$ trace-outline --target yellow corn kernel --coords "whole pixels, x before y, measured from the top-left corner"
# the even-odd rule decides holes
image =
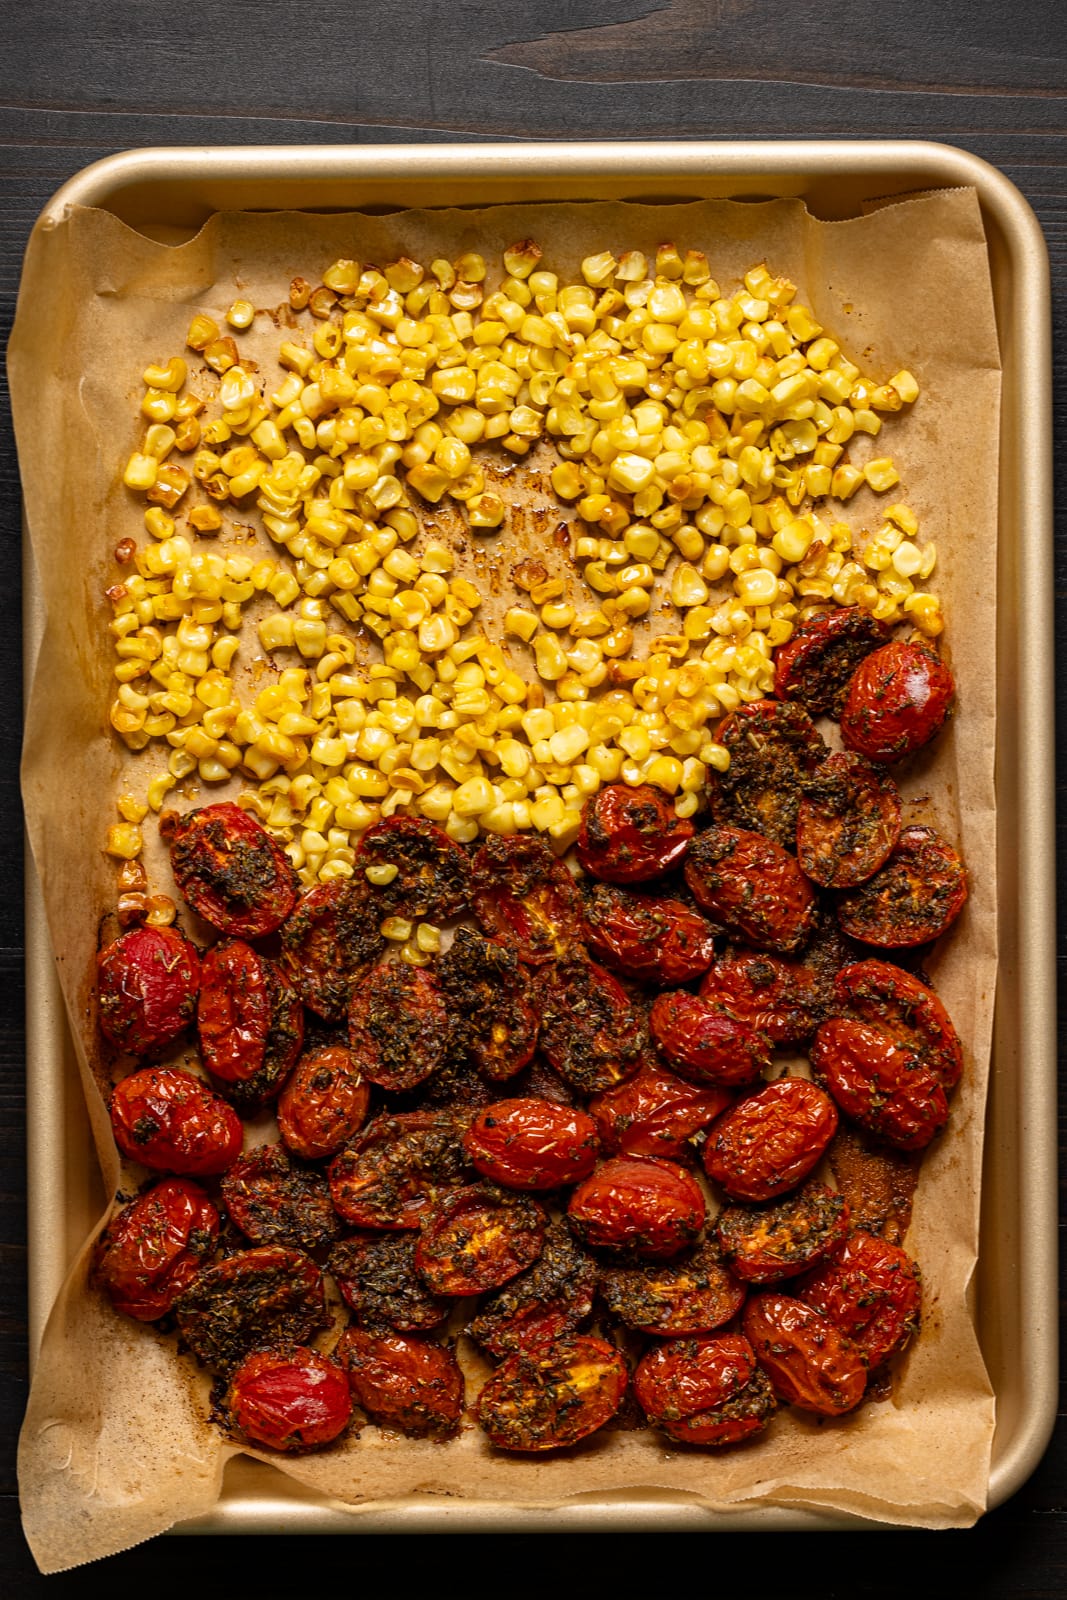
[[[900,482],[899,475],[890,458],[878,458],[867,463],[863,470],[863,476],[872,489],[879,493],[885,492]]]
[[[111,826],[107,831],[105,853],[119,859],[132,860],[139,856],[143,849],[143,836],[139,827],[129,821]]]

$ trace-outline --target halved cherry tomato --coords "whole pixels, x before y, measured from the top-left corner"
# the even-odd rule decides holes
[[[286,1244],[308,1251],[328,1246],[340,1234],[340,1223],[332,1208],[327,1181],[318,1170],[293,1159],[283,1144],[264,1144],[239,1157],[223,1176],[220,1190],[231,1220],[253,1244]]]
[[[160,819],[160,833],[170,848],[172,870],[180,892],[196,913],[222,933],[246,939],[261,937],[278,929],[295,905],[300,882],[283,848],[256,819],[231,802],[222,802],[185,813],[164,812]]]
[[[797,1286],[798,1297],[823,1315],[862,1351],[872,1371],[904,1346],[919,1327],[921,1296],[921,1277],[916,1263],[899,1247],[866,1232],[854,1232],[837,1258],[820,1266]]]
[[[531,1061],[539,1033],[540,1015],[531,974],[511,946],[498,939],[487,939],[469,927],[461,927],[437,966],[437,976],[449,1015],[450,1051],[464,1053],[478,1070],[494,1081],[506,1081]]]
[[[647,1260],[673,1257],[694,1240],[705,1222],[706,1208],[703,1192],[688,1170],[657,1158],[620,1156],[605,1161],[573,1191],[566,1213],[580,1241],[593,1247],[628,1252]]]
[[[429,969],[415,967],[403,962],[382,961],[374,966],[353,995],[348,1012],[349,1046],[362,1077],[392,1092],[412,1089],[437,1072],[444,1064],[448,1041],[446,1008],[437,982]]]
[[[747,1339],[733,1333],[713,1338],[686,1338],[653,1348],[643,1357],[634,1374],[634,1392],[651,1423],[677,1442],[706,1446],[722,1446],[739,1442],[763,1431],[777,1406],[765,1376],[757,1368],[755,1354]]]
[[[681,990],[658,995],[650,1011],[650,1030],[660,1049],[677,1072],[699,1083],[722,1087],[734,1087],[754,1082],[772,1062],[772,1048],[767,1036],[717,1012],[703,1000],[687,991]]]
[[[196,949],[176,928],[147,926],[128,929],[97,955],[97,989],[99,1026],[107,1039],[119,1049],[138,1056],[153,1053],[176,1039],[193,1021],[201,978],[200,958]]]
[[[586,898],[584,926],[586,941],[594,957],[608,966],[642,982],[673,986],[689,982],[707,969],[715,955],[715,928],[684,902],[666,897],[632,892],[614,885],[596,884]]]
[[[385,941],[380,932],[381,912],[362,873],[351,879],[338,878],[316,886],[304,894],[280,930],[282,965],[302,1001],[318,1015],[334,1023],[344,1020],[353,990],[381,955]]]
[[[713,825],[701,833],[692,845],[684,867],[686,882],[699,905],[733,934],[750,945],[790,955],[804,943],[814,927],[817,907],[814,891],[792,856],[774,841],[759,834],[727,825]]]
[[[479,850],[473,861],[472,910],[482,930],[491,937],[502,937],[511,942],[522,961],[538,964],[582,951],[581,895],[572,874],[543,841],[530,835],[491,835]]]
[[[204,956],[197,1019],[198,1038],[205,1066],[222,1093],[241,1109],[255,1109],[276,1097],[296,1062],[303,1042],[303,1010],[295,992],[276,963],[239,939],[227,939],[212,947]]]
[[[741,1100],[716,1122],[704,1149],[704,1170],[733,1199],[757,1202],[772,1199],[796,1187],[820,1160],[838,1126],[838,1113],[833,1101],[821,1088],[801,1077],[786,1077]]]
[[[164,1179],[122,1208],[109,1222],[96,1247],[92,1271],[93,1281],[104,1287],[117,1311],[141,1321],[154,1321],[169,1313],[177,1296],[195,1279],[214,1247],[219,1231],[219,1213],[202,1188],[186,1179]]]
[[[483,1387],[477,1403],[477,1419],[495,1447],[526,1452],[547,1450],[572,1445],[596,1431],[613,1417],[622,1403],[628,1380],[625,1360],[618,1350],[603,1340],[587,1336],[576,1336],[525,1348],[508,1358]]]
[[[598,1277],[594,1262],[579,1250],[563,1218],[549,1224],[539,1260],[486,1299],[465,1331],[491,1355],[500,1359],[534,1344],[551,1342],[575,1332],[592,1313]]]
[[[868,1372],[861,1351],[839,1332],[833,1323],[800,1300],[772,1291],[766,1291],[748,1299],[741,1319],[744,1331],[777,1396],[785,1402],[820,1415],[837,1416],[855,1408],[864,1396]]]
[[[495,1102],[478,1113],[464,1137],[464,1146],[473,1164],[483,1176],[506,1187],[529,1191],[550,1190],[574,1183],[587,1176],[595,1165],[599,1144],[594,1119],[582,1111],[534,1098],[517,1098]]]
[[[614,1268],[602,1273],[601,1293],[610,1310],[631,1328],[660,1337],[682,1337],[713,1331],[730,1321],[741,1309],[747,1294],[745,1286],[729,1271],[716,1244],[710,1240],[697,1247],[691,1255],[676,1263]]]
[[[381,1333],[350,1326],[343,1331],[334,1356],[345,1366],[354,1402],[376,1422],[412,1437],[446,1440],[458,1433],[464,1400],[463,1376],[452,1351],[439,1343],[399,1333]]]
[[[380,917],[401,911],[408,917],[426,917],[435,922],[457,916],[469,903],[471,888],[471,865],[466,852],[441,829],[424,818],[393,816],[376,823],[363,834],[356,855],[355,871],[360,877],[369,866],[396,866],[397,873],[390,883],[372,890]]]
[[[445,1109],[378,1116],[334,1158],[327,1172],[335,1211],[345,1220],[358,1227],[377,1229],[418,1229],[424,1214],[438,1193],[465,1180],[471,1171],[461,1141],[469,1120]]]
[[[189,1073],[173,1068],[145,1068],[123,1079],[112,1092],[110,1109],[114,1140],[123,1154],[151,1170],[199,1177],[219,1174],[227,1169],[242,1151],[243,1127],[232,1107],[201,1080]]]
[[[351,1395],[344,1369],[306,1345],[279,1349],[258,1350],[249,1355],[233,1374],[223,1404],[232,1422],[253,1442],[277,1451],[294,1452],[320,1448],[338,1438],[351,1419]]]
[[[858,607],[828,609],[800,623],[789,641],[777,651],[775,692],[779,698],[801,702],[812,715],[827,714],[836,719],[840,717],[853,673],[861,661],[889,639],[889,627]]]
[[[722,1088],[693,1085],[653,1063],[644,1063],[633,1078],[590,1101],[588,1107],[605,1150],[614,1153],[663,1157],[670,1160],[683,1160],[692,1155],[692,1137],[711,1124],[734,1100],[733,1094]]]
[[[174,1308],[182,1345],[204,1365],[223,1374],[233,1370],[255,1346],[306,1343],[330,1324],[322,1273],[312,1259],[296,1249],[279,1246],[265,1246],[232,1255],[205,1269],[178,1298]]]
[[[806,786],[796,819],[797,860],[807,876],[825,888],[845,889],[867,880],[886,862],[901,832],[901,799],[894,780],[858,755],[843,751],[829,756]]]
[[[946,1090],[953,1088],[959,1080],[963,1068],[962,1046],[947,1011],[935,993],[911,974],[888,962],[873,959],[848,965],[840,970],[835,981],[835,991],[842,1008],[857,1014],[862,1020],[876,1024],[892,1034],[898,1041],[918,1051]]]
[[[550,1064],[575,1088],[585,1094],[601,1092],[633,1075],[647,1046],[647,1025],[617,980],[604,969],[581,957],[562,961],[546,971],[541,980],[539,996],[542,1006],[541,1047]]]
[[[575,846],[581,867],[597,880],[619,884],[643,883],[663,875],[683,859],[694,833],[693,823],[677,816],[668,794],[649,784],[633,786],[617,783],[606,785],[584,802],[581,825]]]
[[[824,740],[803,706],[788,701],[764,700],[741,705],[720,723],[716,740],[730,752],[730,763],[726,772],[709,774],[709,791],[715,820],[766,836],[788,851],[795,851],[797,816],[802,794],[828,753]]]
[[[722,1209],[713,1228],[725,1259],[736,1276],[747,1283],[766,1284],[794,1277],[839,1250],[847,1237],[851,1212],[843,1197],[816,1183],[775,1203],[756,1207],[733,1205]]]
[[[423,1218],[415,1253],[416,1268],[431,1291],[442,1295],[465,1296],[501,1286],[533,1263],[541,1252],[548,1218],[540,1205],[527,1196],[484,1184],[462,1187],[439,1197]]]
[[[936,939],[957,918],[968,896],[966,875],[958,854],[931,828],[915,826],[904,829],[885,865],[868,881],[838,896],[837,916],[845,932],[862,942],[888,948],[912,947]]]
[[[910,1151],[923,1149],[948,1120],[948,1100],[936,1074],[917,1051],[896,1041],[893,1035],[877,1025],[836,1017],[822,1024],[816,1034],[810,1054],[813,1069],[845,1115],[895,1147]]]
[[[893,640],[866,657],[852,675],[840,717],[841,736],[846,746],[873,761],[888,763],[899,761],[932,741],[945,725],[955,697],[955,684],[949,668],[929,646],[913,641]]]
[[[432,1293],[418,1276],[415,1264],[416,1237],[411,1233],[381,1233],[359,1235],[342,1241],[333,1248],[328,1261],[328,1269],[334,1276],[339,1292],[360,1325],[377,1329],[383,1324],[399,1332],[424,1331],[440,1324],[449,1314],[451,1302]]]
[[[737,949],[714,964],[705,976],[699,990],[699,997],[715,1011],[767,1036],[776,1045],[798,1042],[810,1036],[827,1012],[819,977],[810,965],[761,952]]]
[[[316,1160],[333,1155],[363,1126],[370,1104],[370,1086],[362,1077],[350,1050],[340,1045],[327,1045],[301,1055],[277,1102],[277,1120],[282,1139],[294,1153],[308,1160]]]

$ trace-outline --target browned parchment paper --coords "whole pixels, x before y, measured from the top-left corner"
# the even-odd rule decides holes
[[[150,242],[105,213],[78,210],[32,237],[8,360],[28,521],[48,621],[30,700],[23,766],[27,818],[104,1176],[112,1192],[120,1171],[97,1083],[102,1073],[90,1017],[97,924],[114,899],[115,866],[100,851],[122,774],[154,775],[107,731],[111,663],[105,630],[116,540],[143,536],[139,509],[122,487],[146,362],[180,352],[194,310],[221,316],[238,291],[261,307],[281,306],[294,273],[314,280],[339,255],[385,263],[403,253],[423,261],[475,247],[490,261],[519,237],[537,237],[552,268],[571,273],[585,255],[605,247],[653,249],[665,239],[705,251],[725,291],[757,260],[792,278],[827,329],[880,382],[903,366],[917,373],[923,393],[911,413],[851,450],[853,459],[891,452],[903,479],[890,498],[909,502],[940,551],[934,579],[948,616],[947,648],[959,683],[959,714],[932,754],[903,777],[906,796],[959,845],[971,870],[971,901],[936,959],[936,983],[964,1039],[968,1065],[947,1132],[926,1156],[907,1244],[925,1273],[925,1328],[902,1364],[892,1398],[836,1422],[783,1413],[757,1444],[722,1453],[685,1453],[650,1433],[601,1435],[551,1461],[495,1455],[475,1428],[445,1447],[396,1438],[375,1428],[324,1454],[275,1464],[342,1505],[414,1495],[549,1506],[580,1496],[674,1493],[712,1509],[760,1505],[846,1511],[901,1524],[937,1527],[969,1525],[985,1506],[994,1403],[973,1328],[971,1288],[978,1243],[979,1178],[996,959],[993,661],[999,366],[985,243],[974,193],[958,191],[913,198],[848,222],[818,223],[799,202],[505,207],[382,217],[223,214],[180,247]],[[88,1246],[52,1311],[34,1381],[19,1452],[24,1529],[42,1570],[59,1570],[127,1547],[212,1507],[231,1448],[206,1422],[206,1381],[174,1356],[173,1340],[124,1320],[86,1286]],[[843,513],[857,532],[880,525],[879,502],[864,489]]]

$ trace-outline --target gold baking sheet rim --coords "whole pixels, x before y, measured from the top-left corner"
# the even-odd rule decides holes
[[[986,228],[1004,375],[1001,433],[997,802],[1001,818],[998,913],[1002,932],[983,1183],[983,1228],[976,1287],[978,1336],[998,1401],[988,1505],[998,1506],[1024,1483],[1044,1452],[1057,1410],[1055,911],[1053,747],[1047,735],[1053,676],[1051,553],[1051,329],[1047,250],[1030,206],[1004,176],[967,152],[921,141],[694,143],[663,142],[182,148],[129,151],[86,168],[52,197],[44,221],[74,204],[102,207],[155,238],[189,235],[218,209],[372,209],[571,199],[802,198],[819,217],[845,217],[876,201],[930,188],[975,187]],[[769,1507],[714,1514],[674,1493],[628,1494],[524,1509],[428,1497],[339,1509],[251,1459],[228,1466],[222,1497],[211,1515],[173,1530],[182,1533],[560,1531],[874,1528],[876,1521]],[[26,862],[27,1048],[31,1362],[49,1309],[102,1196],[81,1113],[82,1099],[34,869]],[[24,590],[26,682],[30,681],[42,629],[38,592],[27,542]]]

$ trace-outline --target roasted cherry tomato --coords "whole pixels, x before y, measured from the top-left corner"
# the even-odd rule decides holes
[[[727,1206],[718,1216],[713,1229],[725,1259],[735,1275],[746,1283],[767,1284],[793,1277],[838,1251],[847,1237],[851,1212],[843,1197],[816,1183],[776,1203],[759,1206]]]
[[[125,1156],[154,1171],[199,1176],[216,1175],[226,1170],[240,1154],[244,1137],[241,1122],[229,1104],[191,1073],[169,1068],[145,1068],[123,1079],[113,1090],[109,1109],[115,1142]]]
[[[654,895],[637,893],[610,884],[596,884],[586,898],[584,928],[588,948],[597,960],[630,977],[648,983],[672,986],[689,982],[707,969],[715,955],[715,930],[710,923],[682,901]]]
[[[866,1389],[867,1369],[861,1351],[838,1331],[834,1324],[800,1300],[772,1291],[765,1291],[748,1299],[742,1317],[742,1327],[779,1400],[820,1415],[835,1416],[853,1410],[860,1402]]]
[[[335,1154],[364,1124],[370,1104],[370,1085],[362,1078],[350,1050],[338,1045],[327,1045],[302,1055],[282,1091],[277,1104],[277,1120],[282,1139],[289,1149],[308,1160],[316,1160]]]
[[[764,1430],[777,1405],[768,1381],[757,1366],[754,1352],[748,1340],[734,1333],[712,1338],[686,1338],[653,1348],[643,1357],[634,1374],[634,1393],[651,1423],[677,1442],[705,1446],[721,1446],[737,1443]]]
[[[905,758],[934,739],[944,726],[954,701],[955,685],[951,672],[932,648],[914,641],[893,640],[865,658],[852,675],[839,721],[844,745],[873,761],[891,763]]]
[[[196,913],[222,933],[249,940],[276,931],[296,904],[299,882],[286,853],[256,819],[231,802],[222,802],[185,813],[165,812],[160,819],[160,833],[170,848],[172,870],[180,892]]]
[[[247,1356],[232,1376],[223,1405],[234,1425],[256,1444],[284,1452],[297,1452],[320,1448],[336,1439],[346,1429],[351,1417],[351,1394],[344,1369],[306,1345],[276,1349],[258,1350]]]
[[[838,1114],[833,1101],[822,1089],[804,1078],[782,1078],[744,1099],[719,1119],[712,1130],[704,1149],[705,1172],[733,1199],[758,1202],[777,1197],[796,1187],[820,1160],[838,1126]]]
[[[968,894],[965,870],[956,852],[931,828],[915,826],[904,829],[885,865],[871,879],[837,897],[837,917],[846,933],[858,940],[884,948],[908,948],[934,940],[959,916]]]
[[[526,1348],[509,1357],[483,1387],[477,1403],[477,1418],[493,1445],[503,1449],[531,1452],[570,1446],[599,1429],[619,1410],[627,1387],[627,1366],[620,1352],[603,1340],[587,1336],[576,1336]]]
[[[409,917],[425,917],[435,922],[459,915],[469,904],[471,889],[471,865],[466,852],[435,824],[423,818],[392,816],[373,825],[363,834],[356,856],[356,874],[361,876],[361,869],[390,866],[398,870],[389,883],[373,889],[380,916],[400,912]]]
[[[817,973],[808,964],[777,957],[769,953],[739,949],[715,963],[701,983],[699,997],[714,1011],[768,1037],[776,1045],[798,1042],[810,1036],[827,1011]]]
[[[598,1277],[596,1265],[578,1249],[563,1219],[556,1219],[546,1231],[542,1252],[535,1264],[483,1301],[477,1315],[465,1331],[491,1355],[501,1359],[533,1344],[550,1342],[575,1332],[592,1314]]]
[[[340,1225],[331,1205],[328,1184],[321,1172],[292,1158],[283,1144],[264,1144],[237,1159],[222,1178],[221,1192],[231,1220],[254,1245],[283,1244],[310,1251],[330,1245],[340,1234]]]
[[[695,830],[691,821],[677,817],[668,794],[653,785],[607,784],[583,804],[582,821],[576,844],[577,857],[584,870],[598,880],[618,884],[635,884],[658,878],[680,863],[687,851]]]
[[[277,964],[240,940],[230,938],[213,947],[204,957],[197,1020],[199,1043],[206,1068],[221,1091],[241,1109],[255,1110],[277,1096],[294,1066],[303,1042],[303,1009],[293,989]]]
[[[798,862],[806,875],[824,888],[839,889],[851,888],[872,876],[886,862],[901,832],[901,799],[893,779],[858,755],[844,752],[830,755],[806,785],[797,816],[796,839]]]
[[[312,1259],[298,1250],[280,1246],[265,1246],[233,1255],[204,1270],[176,1301],[175,1310],[182,1346],[191,1351],[202,1364],[221,1373],[232,1371],[252,1348],[269,1344],[305,1343],[330,1324],[322,1274]]]
[[[709,789],[714,817],[719,821],[766,836],[788,851],[795,851],[797,816],[802,794],[828,753],[821,735],[801,705],[786,701],[764,700],[741,705],[721,722],[716,738],[730,753],[730,765],[724,773],[710,773]]]
[[[471,1171],[461,1141],[469,1120],[450,1111],[442,1110],[378,1116],[330,1162],[328,1177],[335,1211],[345,1220],[359,1228],[418,1229],[423,1214],[439,1192],[465,1180]]]
[[[521,960],[535,964],[582,952],[581,895],[573,876],[542,840],[528,835],[491,835],[482,845],[473,861],[472,908],[480,927],[491,937],[501,937],[513,945]]]
[[[219,1214],[203,1190],[188,1180],[176,1178],[161,1181],[128,1204],[111,1219],[94,1252],[93,1280],[105,1289],[117,1310],[140,1321],[154,1321],[168,1314],[177,1296],[195,1279],[214,1247],[219,1231]]]
[[[374,1421],[409,1436],[445,1440],[454,1437],[459,1428],[464,1398],[463,1376],[451,1350],[438,1343],[398,1333],[381,1333],[350,1326],[342,1334],[335,1353],[347,1370],[349,1384],[356,1404]]]
[[[901,1248],[866,1232],[854,1232],[836,1258],[820,1266],[797,1286],[798,1297],[824,1316],[862,1351],[872,1371],[904,1346],[919,1327],[921,1300],[921,1277],[916,1263]]]
[[[594,1119],[583,1111],[534,1098],[516,1098],[492,1103],[476,1116],[464,1138],[464,1146],[473,1165],[484,1177],[510,1188],[535,1191],[556,1189],[587,1177],[595,1165],[599,1145]]]
[[[659,994],[652,1006],[649,1019],[652,1036],[672,1067],[680,1074],[699,1083],[728,1088],[752,1083],[771,1064],[772,1050],[769,1037],[719,1013],[704,1001],[686,990]]]
[[[609,972],[582,957],[559,962],[543,975],[538,993],[542,1008],[541,1047],[550,1064],[578,1091],[586,1095],[601,1092],[633,1075],[647,1046],[647,1024],[620,984]]]
[[[450,1312],[451,1302],[433,1294],[420,1279],[415,1266],[415,1236],[410,1233],[381,1233],[354,1236],[337,1244],[329,1256],[328,1269],[334,1276],[340,1293],[360,1325],[373,1328],[387,1327],[399,1332],[424,1331],[440,1324]]]
[[[487,939],[469,927],[461,927],[437,967],[437,975],[449,1014],[449,1040],[451,1052],[462,1052],[480,1072],[494,1081],[505,1081],[529,1063],[536,1047],[540,1018],[531,974],[511,946],[499,939]]]
[[[736,937],[758,948],[790,955],[806,941],[814,926],[816,914],[815,892],[792,856],[774,841],[756,833],[726,825],[713,825],[698,836],[691,848],[685,866],[685,878],[698,904]]]
[[[427,968],[416,968],[404,962],[383,961],[374,966],[352,997],[348,1017],[349,1045],[362,1077],[392,1092],[412,1089],[439,1070],[444,1063],[448,1041],[446,1009],[436,979]]]
[[[728,1269],[715,1242],[707,1241],[678,1263],[614,1268],[602,1273],[601,1293],[610,1310],[631,1328],[660,1337],[682,1337],[716,1330],[737,1315],[746,1297],[746,1288]]]
[[[620,1156],[606,1160],[574,1190],[566,1213],[580,1241],[592,1247],[626,1252],[645,1259],[663,1259],[676,1255],[696,1238],[705,1221],[706,1207],[703,1192],[690,1173],[678,1165],[656,1158]]]
[[[424,1216],[415,1254],[416,1267],[426,1285],[436,1294],[459,1296],[475,1294],[500,1286],[531,1265],[541,1253],[547,1221],[543,1208],[529,1197],[488,1185],[469,1185],[441,1196]]]
[[[962,1046],[947,1011],[935,993],[912,975],[891,963],[873,959],[848,965],[837,972],[835,991],[842,1008],[857,1014],[862,1020],[876,1024],[919,1053],[947,1091],[959,1081],[963,1068]]]
[[[372,890],[362,873],[351,879],[338,878],[316,886],[304,894],[280,930],[282,966],[301,999],[316,1014],[332,1022],[343,1021],[354,989],[381,955],[385,941],[380,932],[381,913]]]
[[[799,624],[790,640],[777,651],[775,691],[778,698],[800,702],[813,715],[827,714],[836,719],[840,717],[853,673],[863,659],[886,642],[889,636],[889,627],[858,607],[827,610]]]
[[[97,955],[97,987],[99,1027],[107,1039],[120,1050],[139,1056],[153,1053],[176,1039],[193,1021],[201,977],[200,958],[194,946],[175,928],[146,926],[127,930]]]
[[[692,1137],[708,1126],[733,1102],[733,1095],[723,1089],[691,1084],[653,1063],[645,1063],[633,1078],[590,1101],[588,1107],[603,1146],[610,1153],[664,1157],[670,1160],[683,1160],[692,1153]]]
[[[835,1017],[822,1024],[816,1033],[811,1052],[812,1068],[845,1115],[895,1147],[912,1152],[924,1148],[948,1120],[947,1096],[935,1072],[912,1047],[898,1043],[894,1036],[878,1025]]]

